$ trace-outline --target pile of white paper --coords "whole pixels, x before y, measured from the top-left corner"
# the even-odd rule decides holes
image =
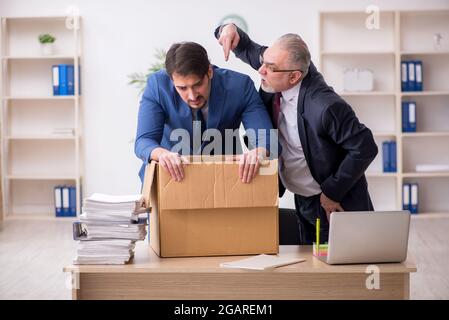
[[[129,261],[134,253],[135,241],[129,240],[112,239],[108,240],[79,241],[76,260],[73,262],[76,264],[123,264]]]
[[[142,206],[142,195],[114,196],[96,193],[84,200],[80,221],[74,222],[73,227],[73,235],[75,240],[80,240],[77,250],[77,255],[74,261],[75,264],[123,264],[128,262],[133,256],[133,252],[136,241],[145,239],[146,233],[146,218],[139,218],[139,213],[145,213],[146,211]]]

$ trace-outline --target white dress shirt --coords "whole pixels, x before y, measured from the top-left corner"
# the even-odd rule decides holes
[[[279,141],[282,147],[282,151],[279,157],[279,171],[282,182],[287,189],[293,193],[308,197],[322,193],[319,185],[312,176],[306,161],[299,136],[298,127],[298,119],[297,110],[298,98],[301,82],[294,87],[282,92],[281,105],[278,127]]]

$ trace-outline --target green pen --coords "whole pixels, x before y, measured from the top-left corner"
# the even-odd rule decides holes
[[[319,255],[319,251],[320,247],[319,242],[320,244],[320,220],[318,217],[316,220],[316,249],[318,257]]]

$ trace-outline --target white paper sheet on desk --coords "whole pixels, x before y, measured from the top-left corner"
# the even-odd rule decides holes
[[[272,270],[277,267],[293,264],[305,261],[307,259],[301,258],[296,258],[283,256],[262,254],[252,257],[243,259],[230,262],[221,263],[220,266],[227,268],[235,268],[255,270]]]

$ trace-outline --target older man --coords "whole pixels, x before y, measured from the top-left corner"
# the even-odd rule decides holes
[[[262,46],[252,41],[247,34],[233,24],[228,24],[215,29],[215,35],[223,47],[226,61],[231,50],[243,61],[249,64],[258,71],[261,77],[261,85],[260,94],[274,125],[279,131],[279,139],[282,150],[280,157],[280,180],[287,189],[294,193],[296,211],[299,218],[302,244],[311,244],[315,237],[315,224],[317,218],[321,218],[321,234],[326,242],[329,226],[328,221],[331,213],[337,211],[360,211],[373,209],[364,172],[375,157],[378,151],[371,131],[359,121],[351,107],[337,94],[326,83],[311,61],[308,46],[297,34],[287,34],[278,38],[271,47]],[[286,189],[280,190],[281,197]]]

